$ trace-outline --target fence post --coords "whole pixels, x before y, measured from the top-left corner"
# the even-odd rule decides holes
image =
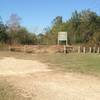
[[[81,49],[79,45],[78,49],[78,53],[81,53]]]
[[[86,49],[87,48],[83,47],[83,53],[86,53]]]
[[[89,48],[89,53],[93,52],[92,51],[92,48],[90,46]]]
[[[98,46],[97,53],[100,53],[100,48]]]
[[[66,45],[64,45],[64,53],[66,53]]]

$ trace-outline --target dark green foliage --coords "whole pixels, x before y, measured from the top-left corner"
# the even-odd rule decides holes
[[[99,42],[100,38],[99,34],[100,32],[100,16],[99,16],[94,12],[88,9],[86,10],[84,10],[80,12],[75,11],[74,13],[73,11],[71,18],[65,22],[63,21],[61,16],[57,16],[53,21],[52,25],[46,32],[44,35],[44,37],[49,37],[45,39],[47,40],[45,41],[48,41],[48,44],[57,44],[57,40],[58,32],[61,31],[67,31],[68,33],[68,38],[69,44],[73,44],[80,43],[86,44],[89,43],[90,45],[92,40],[93,44],[99,44],[100,40]]]
[[[1,19],[0,22],[0,43],[4,44],[5,43],[13,45],[14,44],[36,44],[36,39],[37,41],[36,35],[31,33],[27,31],[27,29],[21,26],[19,22],[19,17],[16,15],[12,15],[10,19],[7,24],[8,25],[4,25]]]
[[[20,29],[17,34],[16,37],[18,43],[23,44],[35,44],[36,38],[36,36],[34,34],[30,33],[24,28],[20,28]]]
[[[3,42],[6,43],[8,38],[8,36],[6,32],[6,27],[0,19],[0,42],[3,43]]]
[[[71,44],[75,44],[79,43],[80,44],[88,44],[99,45],[100,43],[100,16],[96,14],[96,13],[88,9],[87,10],[83,10],[80,12],[76,11],[72,13],[72,15],[70,19],[66,21],[63,21],[62,16],[58,16],[52,21],[52,25],[49,27],[45,28],[44,33],[45,34],[42,34],[36,35],[29,32],[28,31],[28,30],[20,25],[20,17],[19,17],[15,14],[11,15],[10,19],[9,20],[7,25],[4,25],[2,21],[0,21],[0,41],[1,43],[16,44],[42,44],[53,45],[57,44],[58,32],[63,31],[69,32],[68,33],[68,43]]]

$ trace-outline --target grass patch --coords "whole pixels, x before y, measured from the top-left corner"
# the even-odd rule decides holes
[[[96,53],[88,54],[90,53],[84,54],[74,54],[76,53],[72,54],[29,54],[25,53],[9,52],[0,52],[0,58],[5,57],[5,56],[8,57],[13,57],[23,59],[38,60],[45,63],[49,65],[49,67],[57,71],[61,71],[66,72],[66,71],[71,72],[69,71],[74,72],[79,72],[83,73],[88,74],[100,75],[100,54],[94,54]]]
[[[40,54],[41,55],[36,55],[35,58],[45,63],[47,63],[50,67],[51,68],[57,71],[70,72],[77,72],[81,73],[88,74],[100,75],[100,54],[48,54],[44,55]]]

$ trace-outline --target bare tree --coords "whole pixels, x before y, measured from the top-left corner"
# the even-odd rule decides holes
[[[21,19],[17,14],[11,14],[11,15],[8,21],[7,22],[8,29],[14,31],[18,31],[20,27],[20,23]]]

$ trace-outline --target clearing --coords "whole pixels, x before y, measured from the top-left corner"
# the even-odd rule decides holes
[[[55,54],[55,59],[53,57],[51,60],[51,55],[36,55],[16,53],[1,53],[0,62],[0,78],[6,80],[7,84],[8,84],[14,88],[16,92],[17,93],[24,97],[24,99],[20,98],[22,99],[19,98],[19,100],[99,100],[100,98],[100,77],[97,77],[90,74],[90,71],[93,72],[94,72],[95,76],[99,74],[95,74],[95,70],[93,71],[89,70],[89,67],[87,73],[89,72],[89,75],[80,73],[78,72],[77,74],[75,68],[72,68],[72,67],[77,66],[76,69],[80,66],[81,68],[77,71],[84,72],[85,70],[87,70],[82,68],[81,65],[87,66],[85,62],[83,64],[84,54],[80,56],[83,57],[83,59],[80,59],[79,64],[76,60],[74,56],[76,55],[66,55],[69,59],[73,56],[72,60],[67,60],[70,62],[61,62],[59,56],[61,57],[61,55],[56,55]],[[67,68],[66,70],[68,70],[67,66],[71,66],[72,70],[69,69],[69,71],[63,72],[65,66],[62,67],[63,70],[61,71],[59,70],[62,70],[58,67],[61,66],[61,65],[66,65],[66,69]],[[13,98],[7,95],[9,98],[8,100],[18,100],[14,96]],[[100,63],[96,62],[98,64],[95,64],[96,68],[98,68],[99,64]],[[55,64],[56,60],[55,60],[56,59],[58,59],[58,63]],[[90,59],[93,55],[90,55],[89,58]],[[0,96],[2,97],[1,93],[0,91]],[[8,99],[1,99],[3,100],[7,100]],[[53,68],[51,68],[55,66],[57,67]],[[74,61],[77,63],[74,64]],[[65,64],[69,64],[70,65],[67,65]],[[94,56],[97,57],[97,55]],[[80,57],[76,58],[79,59],[79,58]],[[90,63],[93,65],[92,63],[94,62]],[[38,61],[37,59],[38,57]]]

